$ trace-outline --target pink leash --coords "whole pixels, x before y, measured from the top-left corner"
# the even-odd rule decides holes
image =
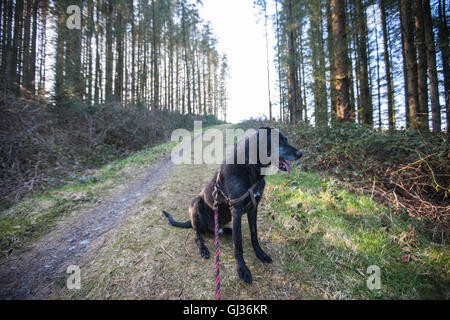
[[[218,210],[217,206],[214,206],[213,210],[214,210],[215,231],[215,256],[216,264],[215,268],[216,286],[216,300],[220,300],[221,293],[220,292],[220,278],[219,257],[219,235],[218,233],[219,229],[218,214]]]

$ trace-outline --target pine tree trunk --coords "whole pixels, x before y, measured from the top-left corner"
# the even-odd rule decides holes
[[[394,92],[392,80],[391,65],[389,54],[388,45],[389,39],[387,27],[386,17],[386,13],[384,0],[380,0],[380,8],[382,24],[383,33],[384,53],[384,58],[386,78],[387,90],[388,112],[388,125],[390,130],[395,129],[395,123],[396,119],[395,119],[394,96]]]
[[[183,0],[182,2],[182,16],[181,18],[183,38],[184,54],[185,70],[186,74],[185,75],[187,98],[187,103],[188,113],[192,115],[191,95],[190,97],[191,92],[190,81],[189,55],[189,43],[188,36],[186,11],[185,4]]]
[[[82,64],[81,60],[82,54],[82,29],[67,29],[66,23],[63,23],[63,32],[67,33],[65,47],[66,45],[65,56],[65,82],[66,98],[70,101],[81,102],[84,96],[84,92],[82,68]],[[71,0],[69,4],[78,5],[83,13],[82,4],[83,0]],[[68,9],[65,5],[64,10]]]
[[[12,80],[11,69],[13,51],[12,40],[12,35],[13,9],[13,5],[12,1],[5,1],[4,10],[4,14],[2,18],[3,22],[2,35],[2,58],[1,65],[0,80],[2,80],[2,85],[6,91],[11,88]]]
[[[101,30],[100,23],[100,6],[99,2],[97,2],[96,7],[96,19],[95,34],[96,52],[96,56],[95,61],[96,59],[95,68],[94,91],[94,103],[98,104],[101,103],[100,89],[101,85],[101,77],[100,44],[100,34]]]
[[[404,66],[407,76],[407,85],[405,88],[406,97],[408,101],[409,111],[409,129],[420,129],[419,121],[419,114],[418,89],[417,68],[416,49],[414,41],[414,30],[412,20],[411,0],[400,0],[400,13],[405,54]]]
[[[293,25],[292,6],[291,0],[286,0],[286,7],[288,26],[288,59],[289,61],[288,66],[289,70],[288,85],[288,108],[290,112],[290,124],[296,124],[299,118],[301,119],[301,114],[299,117],[298,102],[298,86],[296,74],[297,70],[296,62],[297,60],[295,40],[295,34]]]
[[[106,50],[105,54],[106,56],[105,79],[105,98],[107,103],[112,102],[113,98],[113,41],[112,37],[113,33],[112,29],[113,11],[112,0],[108,0],[105,4],[106,8],[106,28],[105,32],[106,44]]]
[[[441,131],[441,118],[440,111],[439,92],[437,72],[436,56],[436,52],[434,40],[433,24],[432,19],[430,4],[428,0],[422,0],[422,5],[424,16],[424,20],[425,38],[427,53],[426,52],[427,60],[428,72],[430,91],[430,95],[432,114],[432,128],[433,132],[437,133]]]
[[[357,14],[357,18],[356,23],[359,36],[359,41],[357,42],[358,48],[358,56],[360,64],[360,95],[361,103],[360,107],[362,123],[373,127],[373,110],[372,101],[370,93],[369,80],[368,64],[367,47],[367,26],[366,15],[364,11],[362,0],[355,0],[355,6]]]
[[[48,4],[48,0],[43,0],[45,1],[41,1],[40,12],[41,27],[40,30],[40,45],[39,54],[40,58],[39,67],[39,77],[38,90],[38,94],[44,94],[45,92],[46,72],[45,68],[46,54],[46,48],[47,40],[46,36],[47,26]]]
[[[136,36],[136,29],[134,21],[135,17],[134,13],[134,9],[133,0],[129,0],[130,23],[131,25],[131,67],[131,95],[130,95],[132,104],[133,103],[135,103],[136,97],[135,92],[136,94],[136,77],[135,58]]]
[[[327,41],[327,47],[329,64],[329,68],[330,94],[331,116],[332,121],[337,119],[336,114],[336,94],[334,80],[335,82],[334,59],[334,41],[332,27],[331,3],[331,0],[327,0],[326,14],[327,18],[327,32],[328,36]]]
[[[424,21],[422,4],[422,0],[414,0],[415,21],[416,44],[418,56],[418,90],[419,112],[418,116],[419,118],[419,125],[421,130],[425,131],[429,131],[428,116],[428,95],[427,72],[427,60],[425,38]]]
[[[322,7],[320,2],[312,2],[309,4],[310,32],[310,45],[311,47],[313,75],[314,83],[313,88],[315,111],[315,121],[316,127],[327,125],[327,105],[325,79],[324,54],[322,32],[321,28],[322,22]]]
[[[152,32],[152,44],[151,48],[152,52],[151,54],[153,77],[152,75],[153,87],[153,108],[159,109],[160,90],[159,77],[159,51],[160,47],[159,40],[160,35],[159,28],[159,18],[157,18],[157,8],[155,8],[157,3],[156,1],[152,1],[151,7],[152,9],[152,21],[153,25]]]
[[[351,71],[349,69],[350,64],[348,54],[348,48],[346,31],[345,0],[332,0],[331,3],[332,30],[334,42],[334,67],[335,77],[334,86],[336,93],[336,116],[338,121],[347,121],[351,120],[352,107],[350,103],[349,91],[350,87],[350,75]]]
[[[17,0],[15,4],[14,17],[14,30],[12,50],[12,55],[10,55],[11,59],[9,67],[10,69],[10,75],[9,80],[12,85],[12,89],[15,94],[19,96],[20,82],[20,72],[18,72],[19,67],[21,63],[20,59],[21,57],[21,41],[23,34],[23,18],[24,0]]]
[[[30,52],[31,26],[31,22],[33,2],[32,0],[26,0],[26,6],[24,22],[23,41],[23,86],[27,91],[31,90],[31,78],[30,71],[31,67],[30,65],[31,61]]]
[[[64,76],[65,62],[64,56],[65,38],[64,34],[65,30],[65,18],[66,16],[64,8],[64,3],[59,3],[56,8],[57,12],[56,34],[56,45],[55,68],[54,89],[55,101],[58,105],[63,101],[65,94],[65,80]]]
[[[450,55],[449,36],[448,28],[447,23],[447,17],[445,5],[445,0],[439,0],[439,45],[441,53],[444,75],[444,84],[445,92],[447,128],[447,132],[450,132],[450,70],[449,59]]]
[[[116,10],[117,12],[115,33],[116,39],[116,49],[117,55],[115,81],[114,92],[115,102],[122,106],[123,98],[123,86],[124,80],[123,76],[124,68],[123,39],[123,32],[124,32],[122,23],[123,19],[122,12],[121,14],[122,8],[120,7]]]

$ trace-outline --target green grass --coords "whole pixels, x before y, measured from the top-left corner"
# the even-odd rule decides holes
[[[268,204],[266,218],[275,220],[275,236],[286,242],[287,256],[285,271],[297,273],[299,281],[303,281],[325,293],[329,298],[338,299],[420,299],[447,298],[449,286],[449,273],[448,269],[450,258],[448,245],[439,245],[432,242],[417,232],[422,227],[420,222],[401,213],[393,211],[377,203],[369,197],[348,192],[333,179],[322,177],[315,173],[306,173],[294,168],[292,175],[278,174],[267,178],[268,185],[267,196]],[[371,265],[377,265],[381,271],[381,289],[372,290],[367,289],[367,268]]]
[[[40,191],[30,195],[18,203],[0,213],[0,250],[7,252],[12,249],[18,249],[30,241],[39,237],[43,234],[52,230],[59,218],[71,214],[87,205],[91,205],[104,196],[113,188],[120,184],[134,179],[138,173],[150,166],[163,156],[169,153],[176,143],[170,142],[140,151],[124,159],[114,161],[96,170],[90,170],[86,172],[77,172],[66,178],[67,184],[52,189]]]
[[[7,252],[11,249],[16,249],[48,232],[52,231],[59,218],[73,214],[79,209],[93,204],[103,197],[108,195],[111,190],[124,183],[132,181],[141,172],[152,165],[164,155],[168,155],[177,143],[172,141],[139,151],[125,158],[113,161],[95,170],[76,171],[66,178],[66,184],[50,189],[43,188],[38,192],[29,195],[17,203],[9,207],[0,207],[0,251]],[[202,131],[219,126],[215,125],[202,127]],[[195,133],[191,132],[192,138]]]

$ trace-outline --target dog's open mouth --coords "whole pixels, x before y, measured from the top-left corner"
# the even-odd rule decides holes
[[[291,168],[288,162],[284,160],[284,159],[280,157],[279,160],[279,169],[282,171],[286,171],[289,175],[291,172]]]

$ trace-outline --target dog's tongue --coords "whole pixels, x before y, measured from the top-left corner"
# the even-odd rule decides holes
[[[281,160],[286,168],[287,173],[290,174],[291,172],[291,168],[288,162],[283,160]]]

